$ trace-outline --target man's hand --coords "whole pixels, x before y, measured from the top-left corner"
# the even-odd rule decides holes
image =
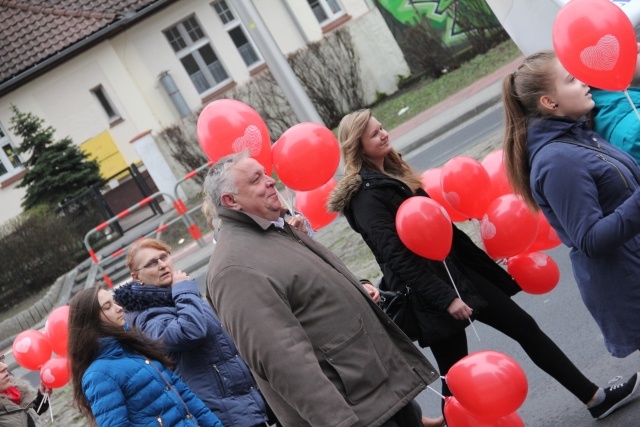
[[[373,301],[377,304],[380,300],[380,293],[378,289],[370,283],[362,283],[362,285]]]
[[[289,225],[297,230],[302,233],[307,234],[308,229],[307,231],[306,223],[303,218],[300,214],[296,214],[290,218],[287,221]]]
[[[452,302],[447,309],[448,313],[453,317],[458,320],[462,320],[469,319],[473,311],[473,309],[466,304],[459,298],[455,298]]]

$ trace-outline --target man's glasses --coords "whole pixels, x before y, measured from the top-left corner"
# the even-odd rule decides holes
[[[169,260],[171,255],[170,254],[165,252],[166,253],[164,253],[158,257],[151,260],[141,267],[134,271],[139,271],[143,269],[149,269],[157,267],[160,261],[164,262],[165,263]]]

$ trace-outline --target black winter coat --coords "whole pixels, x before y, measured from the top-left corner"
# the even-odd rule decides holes
[[[397,210],[403,202],[414,195],[404,183],[379,172],[363,168],[359,175],[347,177],[340,182],[332,194],[328,206],[331,211],[342,211],[353,230],[359,233],[373,253],[384,275],[384,283],[380,286],[393,290],[403,290],[407,285],[413,294],[413,305],[421,330],[421,337],[417,340],[421,346],[427,346],[467,326],[470,322],[456,320],[446,310],[457,296],[442,262],[426,259],[410,251],[401,241],[395,227],[395,221]],[[474,276],[478,276],[498,286],[505,294],[512,296],[521,290],[505,270],[498,265],[463,232],[453,225],[453,239],[451,252],[445,260],[464,302],[472,308],[476,316],[487,304],[473,286]],[[429,196],[420,188],[414,196]]]

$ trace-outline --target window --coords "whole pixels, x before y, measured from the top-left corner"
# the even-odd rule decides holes
[[[195,17],[191,16],[173,27],[164,32],[165,36],[188,74],[197,91],[201,94],[205,93],[229,79],[229,77],[223,65],[217,56],[209,41],[208,37],[204,33]]]
[[[22,167],[22,163],[14,149],[8,136],[0,124],[0,177],[3,177],[7,175],[13,174],[23,169]]]
[[[240,21],[236,18],[226,0],[220,0],[213,3],[213,6],[221,20],[225,28],[241,56],[247,67],[252,68],[262,62],[252,42],[247,35]]]
[[[91,92],[99,102],[109,121],[110,124],[121,119],[120,115],[117,111],[115,107],[108,97],[104,89],[101,85],[91,90]]]
[[[317,20],[321,24],[325,24],[339,17],[344,15],[345,13],[338,1],[339,0],[307,0]]]

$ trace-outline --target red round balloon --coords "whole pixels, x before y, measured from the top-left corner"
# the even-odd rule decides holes
[[[531,294],[543,294],[549,292],[555,288],[559,282],[560,274],[559,268],[553,259],[547,255],[541,252],[533,252],[522,254],[512,257],[507,260],[507,271],[524,291]]]
[[[221,99],[212,102],[205,107],[199,115],[197,123],[197,135],[201,147],[210,160],[214,162],[227,155],[248,150],[251,157],[256,159],[265,169],[267,174],[271,174],[272,165],[271,152],[271,143],[267,126],[258,113],[251,107],[239,101],[230,99]]]
[[[66,305],[57,308],[50,313],[45,324],[45,334],[49,340],[53,351],[60,356],[66,356],[68,349],[68,329],[69,307],[70,306]]]
[[[490,178],[492,191],[491,199],[493,200],[500,196],[513,193],[513,191],[508,180],[504,163],[504,152],[502,148],[491,152],[482,160],[481,164],[487,172]]]
[[[494,259],[507,258],[521,253],[530,246],[536,236],[538,224],[538,217],[526,205],[522,199],[512,194],[508,194],[497,198],[491,203],[481,221],[481,236],[487,253]]]
[[[333,133],[327,127],[314,123],[300,123],[286,130],[272,147],[273,166],[280,180],[288,187],[297,191],[309,191],[321,186],[331,179],[337,170],[340,160],[340,150],[338,142]]]
[[[32,370],[38,370],[46,361],[50,359],[52,353],[52,349],[48,339],[44,334],[36,330],[26,330],[17,335],[13,342],[12,349],[14,358],[18,364],[27,369]]]
[[[58,358],[53,358],[44,363],[40,369],[40,381],[46,386],[52,388],[58,388],[62,387],[68,383],[70,379],[70,370],[68,361],[66,357],[56,357]]]
[[[447,212],[452,222],[461,222],[470,219],[456,210],[446,201],[442,192],[441,183],[441,168],[432,168],[423,172],[421,176],[422,187],[426,191],[430,198],[441,204]]]
[[[459,403],[455,397],[445,397],[444,413],[448,427],[524,427],[524,423],[518,414],[514,412],[504,417],[486,419],[475,415],[467,410]]]
[[[564,5],[558,12],[553,25],[552,36],[554,49],[560,61],[566,70],[577,79],[589,85],[602,89],[618,91],[625,90],[630,84],[634,75],[637,58],[637,44],[633,25],[620,7],[608,0],[572,0]]]
[[[513,413],[521,406],[527,395],[528,385],[525,373],[516,361],[503,353],[487,350],[470,354],[454,364],[446,375],[446,381],[449,388],[458,401],[469,411],[475,415],[484,418],[501,418]]]
[[[538,230],[535,238],[533,242],[524,252],[532,252],[546,250],[559,246],[561,242],[555,230],[551,226],[542,212],[538,210]]]
[[[473,218],[480,219],[485,212],[487,207],[491,201],[492,191],[490,178],[487,172],[478,161],[472,158],[463,156],[458,156],[448,161],[444,166],[442,170],[441,181],[441,187],[445,199],[453,208],[469,218]]]
[[[338,183],[332,177],[328,182],[318,188],[310,191],[300,192],[296,192],[296,208],[305,216],[312,226],[313,230],[318,230],[332,222],[337,217],[338,213],[332,213],[327,210],[326,204],[331,193]]]
[[[413,252],[425,258],[442,261],[446,258],[450,251],[452,243],[453,229],[450,219],[445,209],[437,202],[427,197],[415,196],[403,201],[396,214],[396,229],[401,240],[406,247]]]

